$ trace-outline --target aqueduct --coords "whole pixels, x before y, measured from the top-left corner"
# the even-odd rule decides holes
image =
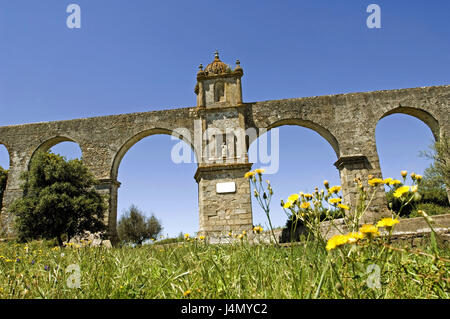
[[[405,113],[420,119],[430,127],[436,139],[450,136],[450,85],[288,99],[249,103],[243,103],[241,80],[243,71],[238,60],[234,69],[221,61],[217,53],[214,59],[205,69],[200,65],[195,90],[197,97],[197,106],[177,109],[31,124],[0,127],[0,143],[6,147],[10,155],[10,170],[3,201],[2,219],[12,221],[7,208],[14,200],[22,195],[19,176],[26,171],[35,152],[44,151],[63,141],[75,141],[81,148],[84,162],[100,181],[98,191],[110,196],[107,218],[111,237],[115,238],[117,213],[117,194],[120,184],[117,178],[118,167],[127,150],[142,138],[155,134],[175,134],[193,147],[199,163],[195,176],[199,189],[199,209],[200,233],[206,234],[232,230],[238,231],[252,227],[251,195],[249,182],[243,175],[253,166],[248,161],[247,152],[251,140],[238,134],[230,139],[228,135],[219,137],[218,141],[224,141],[225,152],[218,156],[206,156],[202,151],[207,145],[204,139],[195,140],[196,130],[200,130],[202,134],[213,129],[217,131],[255,129],[256,137],[262,132],[283,125],[299,125],[316,131],[330,143],[337,155],[335,166],[339,170],[344,201],[351,204],[357,190],[353,179],[357,177],[367,181],[368,175],[382,177],[375,140],[375,128],[381,118],[394,113]],[[368,218],[378,217],[385,211],[385,198],[381,191]],[[246,145],[243,153],[232,152],[234,144]],[[209,149],[216,151],[220,148],[219,144],[210,142]],[[232,185],[223,191],[218,185]],[[187,134],[179,134],[181,127]]]

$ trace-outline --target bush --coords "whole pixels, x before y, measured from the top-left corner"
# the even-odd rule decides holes
[[[21,178],[25,181],[23,185],[24,197],[17,200],[11,205],[10,211],[15,215],[15,225],[18,232],[18,237],[20,241],[36,239],[57,239],[60,246],[63,242],[63,236],[68,240],[77,235],[81,235],[87,231],[94,233],[107,230],[104,221],[104,212],[106,208],[102,196],[93,188],[97,182],[86,166],[78,159],[66,161],[64,157],[47,152],[43,152],[36,155],[31,163],[29,172],[25,173]]]
[[[120,240],[124,243],[130,243],[138,245],[142,245],[145,240],[154,239],[161,233],[162,229],[161,223],[159,221],[152,213],[151,217],[147,218],[142,211],[138,209],[134,204],[129,209],[119,221],[117,228]]]

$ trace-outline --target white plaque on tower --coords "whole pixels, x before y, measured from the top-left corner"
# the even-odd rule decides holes
[[[227,193],[232,193],[236,192],[236,186],[235,182],[226,182],[222,183],[217,183],[216,186],[216,192],[220,194]]]

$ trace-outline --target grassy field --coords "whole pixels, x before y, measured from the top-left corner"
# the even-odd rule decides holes
[[[201,241],[187,242],[179,246],[164,247],[157,245],[148,245],[136,248],[128,247],[110,249],[78,246],[64,247],[51,247],[45,242],[33,242],[28,244],[0,243],[0,298],[9,298],[270,298],[449,298],[450,251],[446,248],[423,248],[421,252],[388,249],[384,246],[367,239],[352,245],[347,245],[328,251],[323,244],[314,241],[289,247],[278,247],[274,245],[251,245],[245,239],[229,245],[210,245]]]

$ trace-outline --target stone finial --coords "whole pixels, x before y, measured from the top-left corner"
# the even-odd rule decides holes
[[[238,58],[236,61],[236,66],[235,70],[240,69],[241,69],[240,62],[240,61]]]

